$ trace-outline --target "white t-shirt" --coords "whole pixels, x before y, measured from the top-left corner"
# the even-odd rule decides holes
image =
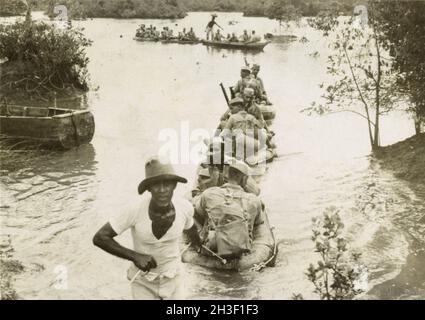
[[[151,273],[161,275],[161,274],[172,275],[179,270],[181,263],[180,247],[182,234],[184,230],[190,229],[194,223],[193,217],[194,209],[190,202],[181,198],[177,198],[172,200],[175,210],[175,219],[172,225],[162,237],[158,239],[153,235],[151,227],[152,223],[149,217],[150,194],[142,197],[140,202],[128,210],[111,218],[109,222],[114,231],[119,235],[126,231],[127,229],[131,229],[134,251],[145,254],[151,255],[157,263],[156,269],[151,269]]]

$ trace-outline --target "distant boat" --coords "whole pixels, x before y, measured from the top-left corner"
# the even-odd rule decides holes
[[[261,51],[270,43],[269,41],[265,42],[255,42],[249,43],[241,42],[237,42],[215,41],[209,41],[204,40],[202,43],[207,46],[211,46],[228,49],[248,50],[252,50]]]
[[[201,43],[201,41],[199,40],[185,40],[171,39],[167,39],[165,40],[161,40],[161,43],[166,44],[185,44],[192,45]]]
[[[134,39],[133,40],[139,41],[142,42],[157,42],[160,40],[157,38],[144,38],[136,36],[132,38]]]
[[[66,149],[70,149],[80,145],[89,143],[93,138],[95,127],[94,118],[91,112],[87,110],[74,110],[55,108],[31,107],[12,105],[0,105],[0,134],[4,135],[8,138],[33,141],[49,147]]]
[[[277,35],[269,33],[268,32],[265,36],[265,38],[271,41],[276,42],[285,42],[294,41],[298,39],[298,37],[294,35]]]

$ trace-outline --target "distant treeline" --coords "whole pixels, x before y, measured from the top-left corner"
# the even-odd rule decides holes
[[[49,16],[54,16],[53,10],[55,6],[60,5],[66,6],[68,15],[71,19],[98,18],[158,18],[171,19],[182,18],[187,14],[182,8],[178,0],[47,0],[48,4],[47,12]]]
[[[284,7],[291,6],[298,10],[299,14],[303,16],[316,16],[319,12],[331,10],[335,12],[347,14],[352,12],[355,5],[360,0],[201,0],[179,0],[184,8],[188,11],[213,11],[230,12],[234,11],[243,12],[245,16],[263,16],[271,18],[275,18],[275,8],[279,6]]]
[[[281,8],[289,7],[296,10],[302,16],[315,16],[320,12],[326,10],[331,10],[340,13],[348,14],[352,12],[354,5],[361,0],[39,0],[37,2],[39,7],[44,5],[49,16],[54,16],[53,8],[57,5],[65,5],[68,10],[68,14],[72,19],[91,18],[155,18],[172,19],[183,18],[190,11],[242,12],[247,16],[258,16],[279,19],[276,15],[276,8],[280,8],[279,12],[283,12]],[[11,0],[0,0],[1,1],[9,2]]]
[[[54,11],[54,7],[58,5],[63,5],[67,7],[68,15],[71,19],[79,19],[100,17],[105,18],[157,18],[172,19],[183,18],[189,11],[243,12],[245,16],[262,16],[275,19],[279,19],[276,13],[280,14],[287,8],[292,11],[295,9],[300,16],[314,16],[323,11],[333,11],[337,13],[350,14],[357,3],[361,3],[361,0],[0,0],[0,16],[18,15],[25,14],[26,8],[26,2],[30,3],[33,10],[45,10],[51,17],[55,16]]]
[[[26,11],[26,5],[23,1],[17,0],[0,0],[0,16],[8,16],[21,15],[25,13]]]

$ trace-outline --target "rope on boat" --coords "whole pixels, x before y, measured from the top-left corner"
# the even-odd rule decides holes
[[[274,244],[273,249],[273,253],[271,257],[267,260],[263,262],[257,263],[259,264],[255,264],[248,270],[251,272],[259,272],[265,268],[277,258],[278,250],[278,244],[276,241],[273,230],[274,230],[274,227],[270,227],[271,234],[273,241]],[[267,212],[267,209],[265,209],[265,214],[267,221],[268,225],[269,224],[269,220]]]

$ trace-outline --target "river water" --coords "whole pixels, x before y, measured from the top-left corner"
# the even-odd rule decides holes
[[[271,166],[262,180],[262,198],[269,209],[269,217],[279,243],[279,254],[276,267],[266,269],[260,273],[234,274],[217,273],[199,267],[187,266],[188,277],[186,284],[192,298],[290,299],[293,293],[301,293],[307,298],[317,298],[304,273],[310,263],[317,261],[311,239],[311,219],[321,215],[325,208],[332,206],[339,208],[353,249],[362,252],[362,261],[368,268],[367,292],[361,298],[425,298],[423,240],[423,225],[416,223],[425,213],[425,190],[396,179],[388,172],[382,171],[370,157],[366,125],[362,119],[353,114],[337,114],[325,117],[308,116],[300,111],[322,95],[318,84],[329,78],[326,74],[327,45],[319,34],[304,25],[287,31],[300,37],[306,36],[310,42],[272,43],[259,54],[213,49],[201,46],[135,42],[132,38],[138,25],[174,26],[175,30],[192,26],[200,36],[209,18],[209,13],[192,13],[182,20],[131,20],[97,19],[75,22],[94,43],[88,50],[90,72],[93,85],[100,88],[87,94],[87,103],[96,119],[96,133],[91,144],[66,152],[37,152],[16,161],[3,162],[1,170],[1,232],[3,238],[8,238],[14,251],[13,257],[24,265],[25,271],[16,277],[14,287],[21,299],[127,299],[131,297],[125,273],[128,263],[108,255],[92,245],[92,236],[107,220],[109,215],[124,209],[136,196],[136,186],[144,174],[144,160],[158,151],[164,143],[160,138],[165,129],[176,134],[182,162],[194,143],[188,145],[186,135],[196,129],[213,130],[226,106],[218,83],[230,86],[236,82],[244,59],[261,64],[261,74],[270,97],[277,109],[277,117],[273,127],[280,156]],[[279,32],[276,22],[265,18],[248,18],[236,13],[219,14],[218,22],[229,32],[255,29],[259,34]],[[391,144],[414,134],[412,121],[400,112],[382,119],[382,145]],[[178,171],[193,181],[196,166],[193,162],[177,166]],[[179,186],[177,193],[183,195],[190,191],[190,184]],[[122,235],[119,240],[129,246],[129,235]],[[229,20],[237,20],[239,24],[228,26]]]

